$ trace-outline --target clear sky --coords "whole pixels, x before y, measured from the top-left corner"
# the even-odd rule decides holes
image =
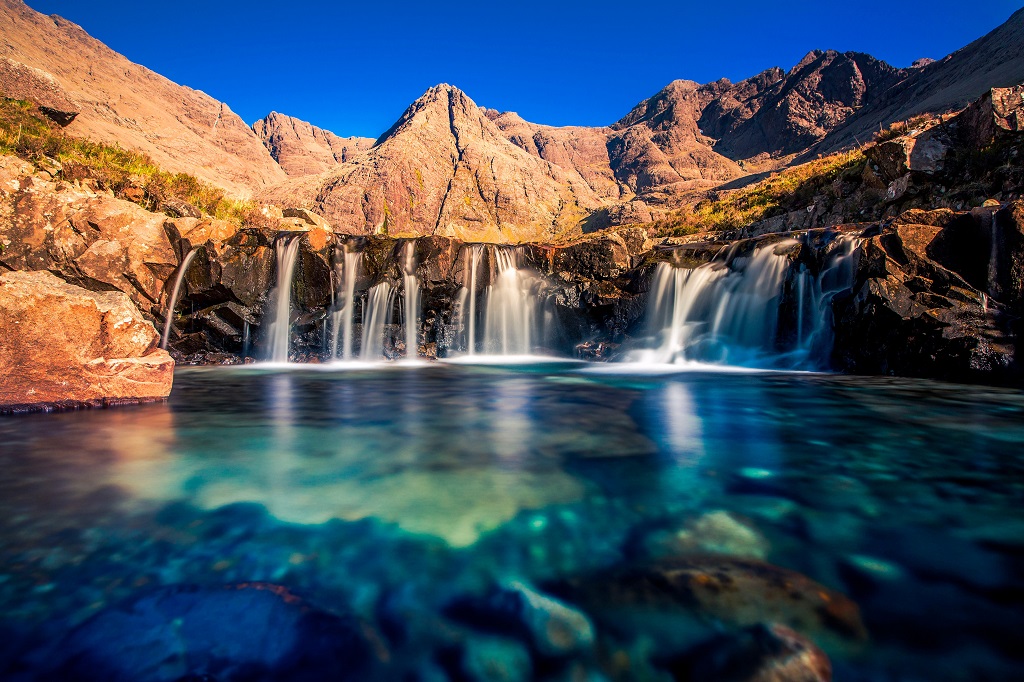
[[[527,120],[552,125],[607,125],[624,116],[636,104],[679,77],[705,83],[723,77],[738,81],[772,66],[791,67],[812,48],[863,51],[901,67],[920,57],[940,58],[995,28],[1021,6],[1021,0],[930,0],[924,3],[899,0],[812,1],[750,0],[687,2],[678,1],[562,2],[558,0],[369,2],[313,0],[307,2],[207,0],[144,1],[104,0],[26,0],[34,10],[66,16],[117,51],[175,81],[222,99],[249,124],[273,110],[303,119],[339,134],[377,137],[429,86],[445,81],[460,87],[481,106],[517,111]]]

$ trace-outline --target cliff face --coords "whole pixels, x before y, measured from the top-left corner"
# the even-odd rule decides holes
[[[509,242],[552,239],[579,232],[582,220],[603,202],[579,175],[532,155],[508,141],[483,110],[461,91],[446,84],[431,88],[409,108],[369,151],[323,174],[290,181],[261,194],[260,199],[273,203],[309,207],[326,218],[336,229],[353,234],[441,235],[479,241]]]
[[[24,79],[18,76],[20,64],[38,70],[40,82],[49,80],[64,101],[71,100],[79,111],[66,130],[71,135],[112,143],[149,155],[167,171],[190,173],[237,196],[247,196],[264,187],[283,181],[287,177],[255,134],[227,105],[205,94],[177,84],[129,60],[88,35],[82,28],[56,15],[48,17],[32,10],[19,0],[0,0],[0,56],[11,60],[3,71],[14,75],[0,84],[4,95],[18,97]]]
[[[301,120],[272,111],[268,116],[255,122],[252,127],[257,136],[286,173],[292,177],[320,174],[348,161],[373,146],[374,140],[370,138],[356,137],[343,138]]]

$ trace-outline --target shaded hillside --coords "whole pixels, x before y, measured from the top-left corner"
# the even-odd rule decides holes
[[[56,92],[79,113],[67,128],[70,134],[99,142],[116,143],[131,150],[146,154],[169,171],[193,174],[238,196],[248,196],[260,188],[285,180],[286,176],[251,129],[225,105],[200,92],[177,84],[129,60],[88,35],[81,27],[56,15],[48,17],[32,10],[19,0],[0,0],[0,56],[11,60],[2,72],[11,77],[0,79],[0,90],[8,97],[31,100],[34,93],[21,91],[29,85],[19,64],[40,70],[39,78],[50,83]]]

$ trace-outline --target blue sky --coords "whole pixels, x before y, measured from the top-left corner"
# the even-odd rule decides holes
[[[376,136],[391,125],[408,105],[434,83],[449,82],[463,89],[480,105],[519,112],[526,120],[553,125],[607,125],[622,117],[636,104],[678,77],[705,82],[724,77],[739,81],[774,65],[788,69],[811,49],[858,50],[903,67],[920,57],[940,58],[992,30],[1020,7],[1020,0],[930,0],[926,3],[868,0],[854,2],[739,0],[712,2],[569,2],[526,0],[519,2],[297,2],[186,0],[126,3],[122,0],[27,0],[30,7],[46,14],[57,13],[83,26],[90,33],[130,59],[225,102],[249,124],[273,110],[295,116],[342,135]]]

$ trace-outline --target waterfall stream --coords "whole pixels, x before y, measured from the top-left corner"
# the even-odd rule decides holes
[[[676,267],[666,262],[657,266],[649,295],[647,321],[650,340],[646,348],[631,353],[627,358],[633,362],[656,363],[682,363],[694,361],[733,365],[807,367],[826,361],[831,348],[833,297],[852,286],[858,238],[842,236],[835,240],[820,271],[816,276],[794,260],[789,253],[799,242],[787,240],[756,248],[750,255],[732,257],[733,249],[710,263],[694,268]],[[793,320],[785,320],[787,327],[792,325],[792,341],[784,344],[780,318],[787,280],[791,281]]]
[[[386,328],[391,322],[395,298],[396,290],[389,282],[385,281],[370,288],[363,309],[363,326],[361,344],[360,359],[368,361],[379,360],[384,357]]]
[[[332,332],[333,336],[331,353],[331,357],[351,360],[355,358],[353,349],[354,337],[353,331],[356,299],[355,294],[355,286],[360,273],[362,262],[362,253],[354,250],[350,245],[345,244],[341,273],[342,305],[336,308],[332,316]],[[342,350],[339,356],[339,342]]]
[[[184,277],[191,262],[198,252],[200,247],[193,247],[183,259],[177,273],[165,315],[165,323],[160,348],[166,349],[173,326],[173,321],[174,313],[180,293],[181,286],[184,280]]]
[[[274,362],[288,362],[289,356],[290,335],[291,291],[295,268],[298,258],[301,237],[279,238],[275,245],[277,273],[276,284],[271,298],[276,316],[270,326],[270,359]]]
[[[402,261],[404,300],[404,323],[406,350],[406,358],[415,360],[418,356],[418,348],[420,300],[420,282],[416,272],[417,263],[416,256],[416,241],[407,241],[403,246],[403,257]]]

